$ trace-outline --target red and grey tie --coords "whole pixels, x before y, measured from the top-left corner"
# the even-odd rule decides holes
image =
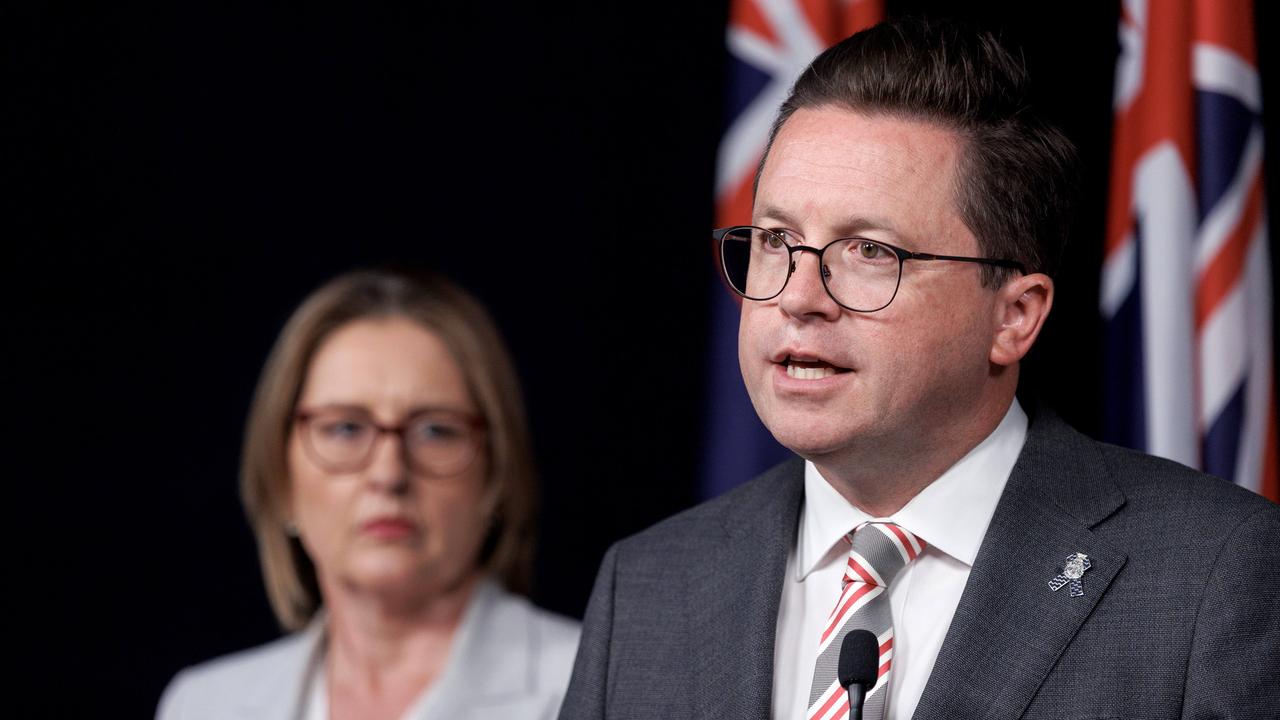
[[[893,634],[888,595],[888,585],[904,566],[924,551],[925,543],[894,523],[868,522],[859,526],[843,539],[851,546],[839,600],[829,617],[820,642],[806,718],[810,720],[840,720],[849,716],[848,696],[837,680],[839,653],[844,636],[854,629],[870,630],[879,640],[879,673],[877,682],[864,699],[863,720],[879,720],[883,718],[893,651]]]

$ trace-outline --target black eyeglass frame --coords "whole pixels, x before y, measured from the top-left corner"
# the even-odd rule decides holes
[[[882,310],[890,305],[895,298],[901,283],[903,264],[908,260],[969,262],[1016,270],[1022,274],[1026,274],[1025,266],[1017,260],[947,255],[909,251],[882,241],[854,236],[838,238],[819,248],[802,244],[790,245],[782,234],[756,226],[732,226],[712,230],[712,236],[717,241],[720,269],[725,282],[733,292],[746,299],[756,301],[765,301],[780,296],[798,266],[793,256],[798,252],[811,252],[818,256],[821,280],[828,296],[841,307],[853,312],[868,313]],[[871,243],[889,249],[897,257],[899,265],[894,291],[884,305],[871,309],[856,309],[843,304],[831,291],[828,283],[829,271],[822,260],[826,250],[836,244],[851,240]],[[751,297],[734,286],[725,263],[724,245],[726,236],[739,230],[757,230],[779,238],[788,251],[789,265],[786,278],[776,293],[764,297]]]

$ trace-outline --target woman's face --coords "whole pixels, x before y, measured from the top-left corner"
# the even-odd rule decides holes
[[[320,463],[313,444],[303,437],[304,424],[295,422],[289,441],[292,517],[304,546],[317,569],[322,590],[327,594],[340,590],[365,591],[427,599],[455,587],[474,570],[480,545],[488,526],[489,503],[483,450],[462,473],[447,478],[431,477],[412,469],[405,461],[402,437],[389,433],[379,435],[364,466],[335,472],[332,463]],[[318,348],[306,375],[298,406],[299,412],[337,414],[340,423],[328,422],[321,430],[341,440],[359,426],[340,419],[367,417],[383,427],[399,426],[422,411],[440,409],[476,415],[476,409],[458,366],[438,336],[407,318],[356,320],[334,331]],[[436,430],[419,428],[413,438],[431,435]]]

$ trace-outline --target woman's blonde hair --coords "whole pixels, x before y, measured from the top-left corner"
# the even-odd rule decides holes
[[[287,630],[298,630],[308,623],[322,603],[313,563],[290,531],[288,445],[300,392],[314,354],[327,337],[337,329],[356,320],[401,317],[417,322],[440,338],[457,363],[487,427],[486,450],[488,476],[496,494],[494,520],[481,552],[480,563],[514,592],[527,592],[531,573],[536,491],[532,456],[526,418],[514,365],[489,315],[473,297],[438,274],[403,270],[364,270],[340,275],[313,292],[290,317],[269,355],[256,388],[246,425],[241,472],[241,497],[257,540],[266,589],[276,617]]]

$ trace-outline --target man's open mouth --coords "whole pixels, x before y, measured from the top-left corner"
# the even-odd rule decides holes
[[[835,366],[826,361],[815,359],[800,358],[788,355],[783,361],[788,377],[805,380],[815,380],[833,376],[840,373],[850,372],[851,369]]]

